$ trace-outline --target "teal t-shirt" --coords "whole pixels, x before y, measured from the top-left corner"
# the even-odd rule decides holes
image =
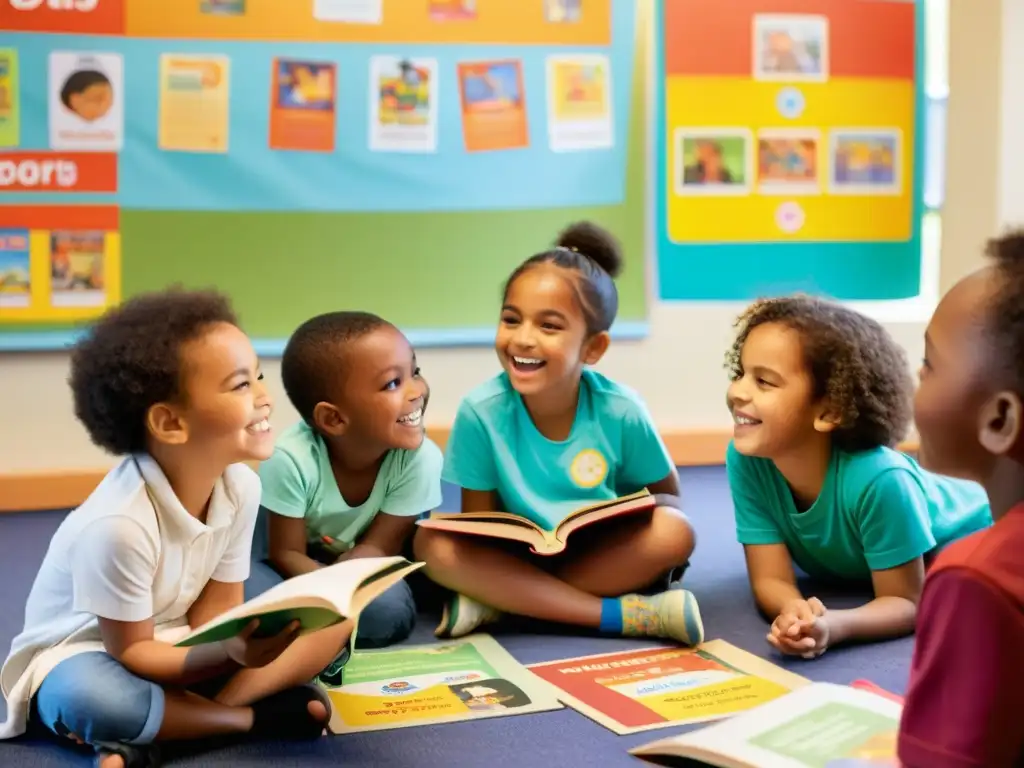
[[[822,489],[812,507],[799,512],[786,480],[770,459],[743,456],[730,442],[727,453],[727,474],[734,506],[738,541],[745,545],[785,544],[794,562],[810,576],[848,580],[869,579],[872,571],[892,569],[993,523],[986,494],[978,483],[928,473],[912,457],[884,447],[853,453],[834,450]]]
[[[550,441],[537,430],[522,400],[503,373],[473,390],[461,403],[445,450],[443,479],[464,489],[497,492],[504,510],[525,517],[551,531],[569,513],[585,504],[609,500],[637,491],[668,476],[675,468],[642,400],[632,390],[590,370],[583,371],[576,415],[570,434],[565,441]]]
[[[440,449],[427,437],[415,451],[395,449],[386,455],[370,494],[364,503],[353,507],[344,500],[336,482],[325,443],[305,422],[299,422],[288,429],[278,438],[272,456],[260,465],[259,473],[262,484],[261,505],[272,512],[288,517],[305,519],[310,542],[327,535],[348,548],[353,546],[379,512],[400,516],[416,516],[434,509],[442,502],[441,473],[443,458]]]

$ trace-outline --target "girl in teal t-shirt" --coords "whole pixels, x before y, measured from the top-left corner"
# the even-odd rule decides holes
[[[505,613],[597,629],[613,634],[670,638],[689,645],[702,642],[703,630],[695,598],[678,587],[650,595],[638,594],[657,582],[668,588],[668,575],[686,564],[694,546],[694,530],[680,510],[678,474],[641,400],[634,392],[584,367],[596,364],[606,351],[619,300],[613,279],[622,266],[617,242],[597,226],[583,222],[565,230],[556,247],[533,256],[514,271],[506,284],[495,349],[505,372],[472,391],[461,403],[446,449],[443,479],[461,487],[463,511],[505,510],[553,530],[568,513],[584,504],[613,499],[646,488],[659,499],[652,513],[592,525],[573,534],[565,554],[543,557],[501,540],[420,528],[413,547],[432,579],[453,592],[437,631],[438,636],[462,636]]]

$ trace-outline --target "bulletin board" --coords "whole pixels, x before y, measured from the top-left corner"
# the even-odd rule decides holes
[[[424,345],[485,342],[493,336],[502,281],[518,262],[547,246],[561,228],[580,217],[602,222],[623,240],[628,266],[621,280],[620,336],[646,333],[643,213],[643,73],[637,50],[635,7],[629,0],[294,0],[244,0],[10,0],[0,4],[0,29],[11,30],[0,47],[0,350],[60,348],[74,339],[77,328],[126,296],[175,284],[218,287],[231,295],[248,331],[264,352],[279,350],[294,327],[313,314],[348,307],[380,312]]]
[[[660,297],[667,300],[749,300],[758,296],[806,291],[844,300],[886,300],[916,296],[920,286],[924,91],[923,84],[924,9],[913,0],[659,0],[657,47],[657,247]]]

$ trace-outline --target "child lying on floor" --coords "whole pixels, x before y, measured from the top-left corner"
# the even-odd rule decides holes
[[[69,514],[54,535],[28,598],[24,624],[0,673],[9,714],[0,737],[13,737],[33,724],[47,728],[66,742],[91,745],[101,768],[157,766],[153,742],[256,732],[263,738],[314,738],[321,734],[329,718],[329,700],[308,682],[347,644],[352,628],[349,621],[296,639],[297,625],[267,639],[254,638],[257,621],[238,637],[187,649],[172,645],[190,631],[242,602],[260,493],[259,478],[241,462],[266,459],[274,447],[268,419],[272,408],[253,349],[225,298],[215,293],[172,291],[135,297],[103,316],[73,351],[70,380],[76,413],[96,445],[124,458],[79,508]]]
[[[1010,767],[1024,764],[1024,733],[1019,720],[1024,703],[1024,558],[1024,360],[1024,233],[1017,232],[992,242],[987,250],[994,263],[960,281],[941,301],[928,327],[914,412],[920,439],[922,464],[941,472],[982,482],[990,499],[995,525],[948,547],[932,563],[921,599],[913,659],[898,743],[898,755],[904,768]]]
[[[738,539],[744,546],[750,583],[757,605],[773,623],[767,639],[779,652],[811,658],[844,641],[891,638],[912,632],[925,574],[925,558],[949,542],[992,524],[985,492],[977,483],[939,476],[923,470],[913,459],[893,449],[909,427],[913,382],[902,350],[880,324],[841,305],[808,296],[757,301],[738,320],[739,331],[728,360],[732,379],[727,400],[734,419],[734,438],[727,451],[727,471],[734,505]],[[851,610],[828,610],[819,598],[803,596],[796,585],[794,562],[812,577],[852,583],[871,580],[875,597],[869,603]]]
[[[508,511],[552,529],[580,503],[612,499],[647,488],[660,499],[652,513],[594,525],[575,533],[568,552],[558,556],[535,556],[501,541],[422,528],[414,539],[416,558],[425,561],[429,577],[455,593],[443,613],[438,636],[464,636],[504,612],[626,635],[671,638],[686,644],[698,644],[704,636],[696,601],[686,589],[668,589],[668,574],[686,564],[694,546],[694,531],[681,510],[677,472],[643,404],[634,392],[586,368],[597,363],[606,351],[618,301],[614,279],[622,265],[617,243],[602,229],[586,223],[567,228],[556,247],[531,257],[514,271],[506,284],[495,348],[505,372],[471,392],[461,403],[446,450],[444,478],[462,488],[462,511]],[[653,584],[657,595],[643,595]]]
[[[417,517],[441,503],[441,450],[424,435],[423,416],[430,393],[408,340],[396,327],[375,315],[362,312],[334,312],[318,316],[302,324],[291,337],[282,357],[282,378],[287,395],[303,420],[280,435],[271,458],[261,465],[262,503],[269,521],[268,561],[254,563],[251,593],[332,562],[361,557],[411,555],[411,538]],[[417,611],[410,585],[403,579],[369,604],[361,614],[355,640],[358,648],[381,647],[405,640],[413,629]],[[324,683],[338,684],[343,657],[321,674]]]

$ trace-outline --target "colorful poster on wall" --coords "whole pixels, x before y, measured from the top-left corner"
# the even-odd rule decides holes
[[[168,151],[223,153],[228,151],[229,129],[229,76],[230,60],[225,56],[214,56],[175,54],[163,54],[160,58],[159,90],[158,143],[161,150]]]
[[[270,103],[270,147],[277,150],[333,152],[335,147],[337,67],[334,63],[275,58],[272,64],[272,81]]]
[[[620,735],[666,727],[693,724],[727,717],[773,700],[808,683],[806,679],[767,662],[724,641],[708,641],[697,648],[663,647],[608,653],[535,664],[528,667],[532,672],[553,685],[564,703]]]
[[[124,67],[121,55],[114,53],[52,51],[49,57],[49,139],[51,148],[63,150],[98,151],[116,152],[122,148],[124,135]]]
[[[370,83],[369,92],[370,106],[369,145],[371,150],[379,152],[435,152],[437,148],[438,98],[438,64],[436,59],[409,59],[392,56],[374,56],[370,63]]]
[[[485,62],[459,63],[458,70],[465,149],[470,152],[526,148],[529,144],[529,130],[521,62],[517,59]]]
[[[553,23],[577,23],[581,21],[582,13],[582,0],[544,0],[546,21]]]
[[[464,21],[476,19],[477,15],[477,0],[429,0],[429,10],[430,18],[434,21]]]
[[[20,124],[18,55],[16,49],[10,48],[0,49],[0,147],[17,147],[20,142]]]
[[[554,690],[520,664],[492,636],[473,635],[446,643],[357,652],[344,668],[342,686],[328,689],[333,711],[329,729],[334,733],[392,729],[556,710],[562,708]]]
[[[916,2],[848,0],[739,0],[725,5],[696,0],[660,0],[658,38],[658,285],[663,299],[747,300],[762,295],[808,290],[842,299],[895,299],[917,295],[920,281],[920,249],[922,122],[923,13]],[[876,46],[878,30],[885,29],[886,46]]]
[[[614,144],[612,111],[610,62],[606,56],[598,54],[568,56],[550,56],[547,60],[548,125],[550,149],[555,152],[611,148]]]
[[[201,0],[200,5],[200,11],[202,14],[214,16],[218,15],[223,16],[241,16],[245,14],[246,8],[246,0]]]
[[[383,0],[313,0],[313,15],[315,19],[322,21],[353,24],[381,24],[383,20]]]
[[[0,308],[25,308],[30,305],[31,291],[29,229],[0,229]]]

